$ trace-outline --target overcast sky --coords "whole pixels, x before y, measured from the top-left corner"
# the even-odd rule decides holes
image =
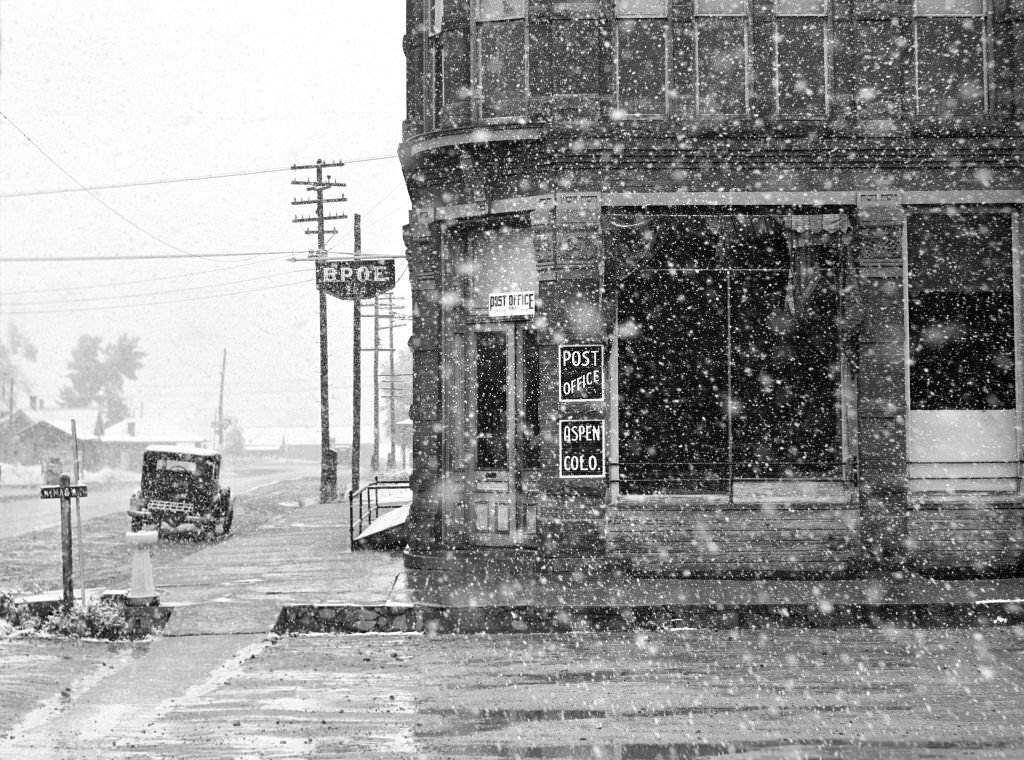
[[[227,349],[225,412],[238,418],[243,427],[294,424],[319,427],[317,298],[310,264],[287,261],[315,247],[315,238],[290,220],[310,207],[292,207],[290,200],[306,195],[288,166],[341,158],[349,164],[331,175],[347,184],[343,219],[327,248],[352,251],[352,213],[362,213],[364,255],[400,255],[408,202],[396,154],[404,111],[403,3],[309,0],[301,3],[230,0],[0,0],[0,325],[2,331],[12,321],[40,348],[31,391],[55,406],[73,344],[82,333],[113,341],[121,332],[139,336],[147,358],[137,381],[127,388],[128,402],[149,417],[170,417],[206,436],[217,401],[222,349]],[[329,305],[333,425],[349,425],[351,392],[351,304],[332,299]],[[216,257],[244,251],[252,256]],[[407,275],[398,290],[408,293]]]

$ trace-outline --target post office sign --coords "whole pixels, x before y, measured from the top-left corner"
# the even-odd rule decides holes
[[[563,344],[558,346],[558,368],[559,402],[600,401],[604,399],[604,346],[600,344]]]
[[[534,316],[536,312],[535,291],[511,291],[509,292],[491,293],[488,298],[488,315],[492,318],[503,318],[526,317]]]
[[[570,419],[558,421],[559,445],[559,478],[603,478],[605,474],[605,423],[603,419],[591,420]]]

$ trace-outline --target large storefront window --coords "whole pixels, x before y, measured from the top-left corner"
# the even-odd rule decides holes
[[[526,110],[527,82],[526,49],[526,0],[477,0],[477,35],[478,53],[477,66],[479,85],[481,93],[481,118],[494,118],[524,115]]]
[[[986,30],[985,0],[915,0],[915,48],[917,109],[919,113],[940,116],[952,116],[985,112],[987,106],[987,77],[985,60]]]
[[[666,112],[666,79],[667,75],[668,5],[667,0],[616,0],[617,97],[619,110],[630,115],[660,115]]]
[[[748,56],[749,14],[747,0],[696,0],[695,17],[697,59],[697,112],[702,115],[741,115],[748,112]]]
[[[777,109],[780,115],[803,117],[822,117],[826,116],[827,72],[826,0],[776,0],[776,68]]]
[[[908,222],[908,280],[910,421],[909,436],[911,485],[916,490],[1006,490],[1013,489],[1017,466],[1017,407],[1014,347],[1014,308],[1011,215],[945,210],[911,215]]]
[[[732,493],[736,482],[755,480],[829,480],[842,478],[839,335],[837,326],[840,268],[832,248],[793,234],[783,219],[766,216],[736,218],[692,215],[642,220],[643,234],[635,239],[646,249],[639,259],[620,264],[618,306],[618,396],[620,481],[624,493]]]

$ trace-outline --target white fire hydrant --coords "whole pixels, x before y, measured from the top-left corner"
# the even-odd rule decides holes
[[[158,540],[158,533],[154,531],[126,532],[125,537],[129,545],[133,547],[133,551],[131,571],[131,584],[126,601],[129,606],[148,606],[157,604],[158,598],[155,588],[150,553],[150,547],[156,544]]]

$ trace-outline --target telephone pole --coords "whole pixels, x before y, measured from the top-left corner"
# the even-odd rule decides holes
[[[352,427],[351,482],[351,491],[358,491],[360,480],[361,398],[361,324],[362,318],[360,297],[353,299],[353,394]],[[357,264],[361,253],[361,214],[354,214],[354,260]]]
[[[224,435],[224,423],[223,410],[224,390],[226,367],[226,347],[223,352],[218,404],[216,425],[217,451],[223,451]]]
[[[321,413],[321,467],[320,500],[322,504],[333,500],[337,497],[337,464],[336,455],[331,448],[329,407],[327,320],[326,293],[318,288],[319,307],[320,391]],[[291,184],[305,186],[307,191],[315,194],[315,199],[292,201],[292,205],[315,205],[314,216],[293,218],[294,223],[317,223],[314,230],[306,229],[305,234],[317,234],[317,250],[310,256],[316,262],[317,275],[327,255],[325,247],[325,221],[347,218],[344,214],[331,215],[325,213],[325,204],[347,201],[343,195],[337,198],[325,198],[324,193],[331,188],[344,187],[344,183],[332,182],[330,175],[324,175],[323,170],[327,168],[343,167],[343,161],[328,162],[318,159],[314,165],[292,165],[292,171],[316,169],[316,180],[293,180]],[[336,234],[337,230],[331,230],[331,234]]]

